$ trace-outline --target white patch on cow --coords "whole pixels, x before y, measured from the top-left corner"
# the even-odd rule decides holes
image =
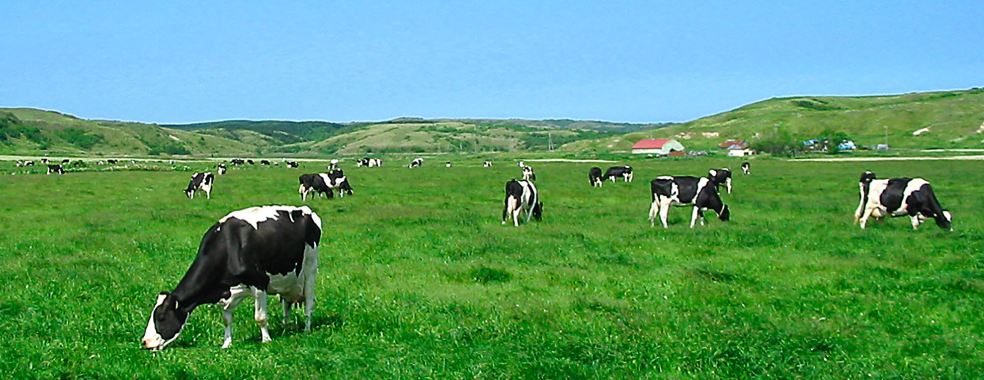
[[[289,213],[293,211],[300,210],[305,215],[314,214],[307,206],[298,207],[290,206],[257,206],[237,211],[231,212],[219,220],[220,225],[224,223],[230,218],[235,218],[243,221],[258,229],[258,224],[269,219],[277,220],[279,217],[278,211],[287,211]],[[315,222],[320,229],[321,227],[321,219],[315,215],[312,215]]]

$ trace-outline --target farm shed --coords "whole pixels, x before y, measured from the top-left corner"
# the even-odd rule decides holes
[[[654,154],[664,156],[668,155],[672,152],[685,150],[684,146],[674,139],[645,139],[639,141],[632,146],[632,154]]]
[[[749,147],[749,143],[743,139],[731,139],[733,140],[728,140],[721,144],[720,143],[718,148],[731,150],[736,149],[746,149]]]

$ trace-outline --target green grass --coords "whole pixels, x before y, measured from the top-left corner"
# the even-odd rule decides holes
[[[237,311],[233,348],[221,350],[221,314],[212,305],[198,308],[179,339],[161,353],[143,351],[139,342],[157,291],[172,289],[191,263],[204,230],[228,212],[260,204],[302,204],[296,191],[298,174],[323,170],[323,164],[302,163],[302,168],[234,168],[216,180],[212,200],[184,198],[189,172],[163,170],[70,172],[63,175],[7,175],[0,185],[0,332],[0,372],[12,378],[544,378],[980,378],[984,371],[981,309],[984,293],[980,184],[974,181],[980,166],[966,162],[819,163],[755,160],[752,175],[735,177],[735,194],[722,196],[732,209],[732,222],[724,223],[710,216],[707,226],[688,229],[690,209],[671,209],[669,230],[648,226],[648,180],[660,175],[701,175],[711,168],[738,165],[734,160],[663,160],[632,162],[637,181],[589,188],[586,173],[593,163],[535,163],[545,220],[516,228],[500,224],[504,182],[521,174],[510,159],[497,159],[495,168],[481,168],[482,158],[454,157],[455,167],[447,170],[434,158],[412,171],[391,160],[382,168],[355,168],[350,160],[342,164],[356,192],[352,197],[306,201],[324,220],[314,331],[302,333],[302,317],[296,313],[290,326],[274,318],[271,343],[262,344],[248,304]],[[852,223],[858,195],[857,178],[866,169],[883,176],[921,176],[931,181],[942,204],[954,212],[955,232],[942,231],[931,222],[912,232],[907,220],[889,220],[862,230]],[[207,163],[192,163],[190,170],[203,170]],[[18,171],[5,161],[0,172]]]

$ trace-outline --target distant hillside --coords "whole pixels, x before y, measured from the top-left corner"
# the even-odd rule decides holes
[[[847,97],[798,97],[770,99],[744,106],[734,110],[657,130],[632,133],[596,140],[586,140],[565,145],[561,150],[574,152],[589,151],[628,151],[636,141],[646,138],[678,138],[688,149],[715,150],[718,144],[728,139],[747,139],[754,142],[770,133],[783,132],[801,141],[815,137],[826,130],[845,133],[861,146],[869,146],[885,142],[887,128],[889,145],[896,148],[984,148],[984,89],[975,88],[970,90],[923,93],[885,96]]]

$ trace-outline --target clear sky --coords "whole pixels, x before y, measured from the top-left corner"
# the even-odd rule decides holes
[[[5,0],[0,38],[0,107],[29,107],[54,110],[84,118],[165,123],[185,123],[231,119],[284,120],[377,121],[400,117],[570,119],[640,122],[688,121],[773,97],[804,95],[870,95],[984,87],[984,1],[537,1],[140,1],[63,1]]]

